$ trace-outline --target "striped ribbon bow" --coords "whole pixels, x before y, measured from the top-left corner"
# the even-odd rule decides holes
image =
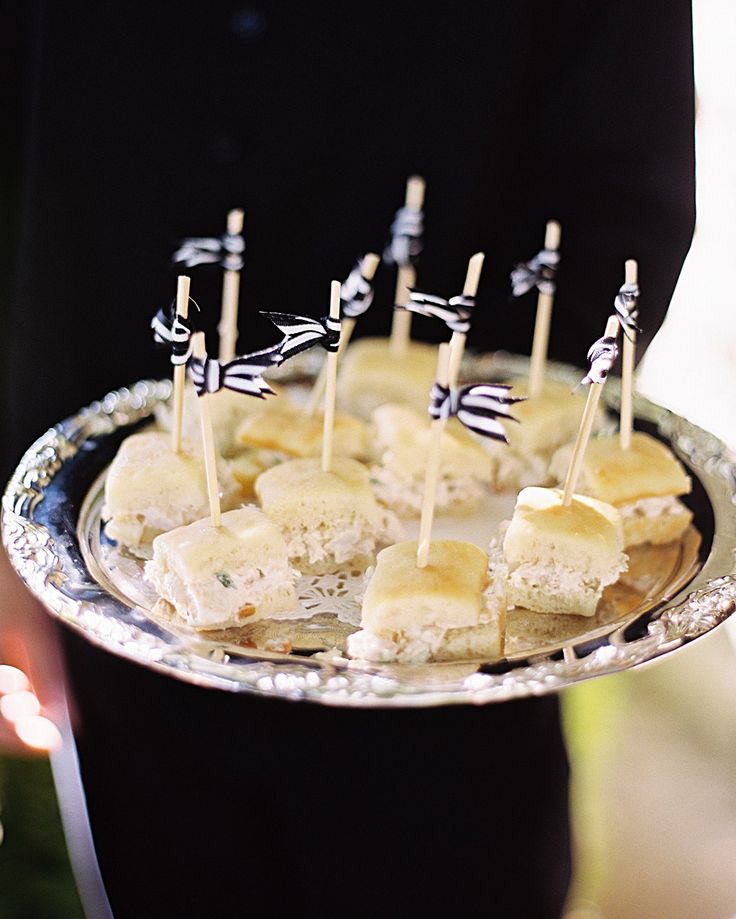
[[[451,331],[467,335],[475,305],[475,299],[463,294],[453,297],[448,300],[441,297],[414,289],[410,289],[410,301],[401,308],[424,316],[441,319]]]
[[[415,264],[423,248],[422,236],[424,215],[422,210],[414,210],[404,206],[397,211],[391,227],[391,236],[384,250],[383,259],[386,263],[404,267]]]
[[[372,303],[374,296],[374,291],[371,281],[364,277],[361,270],[362,260],[359,260],[351,271],[348,277],[341,286],[341,315],[348,318],[354,319],[366,312]]]
[[[503,384],[476,384],[458,388],[451,388],[435,382],[430,393],[429,415],[434,419],[447,419],[454,416],[468,429],[479,435],[508,443],[505,430],[498,418],[519,422],[507,411],[511,405],[525,400],[526,397],[513,397],[508,394],[511,387]]]
[[[182,264],[189,268],[204,264],[219,264],[226,270],[237,271],[242,270],[244,263],[245,241],[243,235],[226,233],[219,237],[187,238],[181,241],[179,248],[173,253],[172,260],[173,264]]]
[[[316,345],[320,345],[329,352],[337,352],[340,340],[341,324],[339,319],[333,319],[328,316],[318,319],[297,315],[274,312],[261,312],[261,314],[270,320],[285,336],[279,346],[283,361]]]
[[[543,249],[530,260],[517,264],[511,272],[512,297],[517,297],[521,296],[536,286],[539,292],[549,295],[554,295],[556,288],[555,277],[560,258],[558,250]]]
[[[171,349],[171,364],[176,365],[182,365],[187,363],[191,355],[191,336],[194,329],[191,323],[183,317],[177,314],[174,301],[167,312],[164,308],[159,309],[151,321],[150,326],[153,330],[155,344],[162,346],[169,345]]]
[[[273,391],[262,378],[262,374],[270,367],[277,366],[282,362],[280,347],[277,345],[251,354],[240,356],[229,362],[224,364],[215,359],[207,357],[203,359],[192,358],[189,363],[189,373],[198,395],[202,396],[207,393],[214,393],[224,388],[240,393],[264,399],[267,394],[275,395]]]
[[[590,363],[590,367],[586,376],[581,380],[576,389],[581,385],[598,384],[604,383],[618,356],[618,348],[615,337],[606,336],[595,341],[588,351],[587,358]]]
[[[638,301],[640,290],[637,283],[625,283],[621,287],[614,301],[615,311],[624,334],[631,340],[633,332],[642,333],[638,323]]]

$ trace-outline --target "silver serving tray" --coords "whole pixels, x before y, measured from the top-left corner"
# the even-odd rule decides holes
[[[338,658],[314,657],[314,652],[341,642],[353,626],[337,614],[356,586],[332,575],[305,588],[322,612],[312,619],[275,623],[255,642],[227,632],[199,634],[154,612],[111,579],[99,526],[100,480],[123,438],[149,419],[157,403],[170,397],[170,381],[144,381],[109,394],[47,432],[26,451],[3,496],[3,539],[10,558],[23,580],[49,611],[104,649],[176,678],[203,686],[344,706],[416,707],[454,703],[488,703],[553,692],[579,681],[627,669],[667,654],[718,626],[736,610],[736,455],[714,436],[660,406],[638,396],[635,401],[636,426],[664,438],[688,468],[695,486],[689,499],[696,527],[678,550],[640,560],[651,568],[666,565],[655,594],[587,624],[577,617],[560,617],[577,623],[566,631],[511,636],[505,660],[491,664],[480,661],[421,665],[370,665]],[[525,374],[527,360],[499,353],[469,359],[463,375],[478,380]],[[307,356],[290,364],[291,375],[311,376],[314,360]],[[615,411],[619,396],[618,381],[610,380],[603,391],[604,402]],[[555,364],[553,374],[569,383],[579,380],[579,371]],[[289,634],[290,654],[279,650],[279,636]]]

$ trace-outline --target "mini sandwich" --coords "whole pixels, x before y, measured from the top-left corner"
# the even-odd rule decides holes
[[[542,393],[514,406],[514,416],[521,423],[506,425],[508,446],[498,441],[483,439],[483,446],[495,460],[494,478],[496,487],[500,490],[517,490],[525,486],[547,484],[549,460],[556,449],[575,437],[579,426],[586,400],[585,394],[572,394],[568,385],[545,378]],[[513,379],[508,382],[513,388],[514,395],[526,396],[528,391],[526,379]]]
[[[380,662],[398,661],[406,663],[477,659],[492,660],[503,656],[505,625],[505,608],[491,609],[488,604],[488,558],[485,552],[469,542],[449,540],[432,540],[427,567],[417,568],[417,541],[401,542],[379,552],[375,569],[368,583],[362,606],[361,630],[348,637],[348,652],[351,657]]]
[[[239,626],[280,613],[292,611],[297,603],[295,583],[299,574],[290,567],[284,540],[277,527],[256,507],[243,507],[223,514],[221,527],[213,527],[208,517],[158,536],[153,542],[153,560],[146,563],[145,578],[152,582],[160,597],[174,607],[177,615],[199,631]]]
[[[106,523],[106,535],[138,554],[149,555],[152,539],[163,533],[204,517],[209,509],[204,463],[199,449],[189,442],[184,442],[179,453],[172,451],[170,434],[151,431],[132,435],[124,440],[107,474],[105,485],[105,502],[102,516]],[[240,503],[240,489],[225,463],[218,463],[222,507],[231,508]]]
[[[411,340],[404,351],[398,355],[391,352],[388,338],[362,338],[352,343],[341,358],[339,377],[339,388],[341,403],[349,412],[367,421],[377,407],[386,403],[397,403],[409,406],[420,412],[426,412],[428,395],[434,380],[436,364],[436,346]]]
[[[678,539],[691,523],[692,513],[678,500],[678,496],[691,492],[691,482],[682,466],[665,444],[642,432],[633,432],[629,450],[621,449],[618,435],[593,437],[588,444],[577,489],[581,493],[614,505],[623,517],[624,545],[632,546],[644,543],[663,544]],[[568,445],[557,451],[550,465],[550,474],[555,481],[564,481],[572,447]]]
[[[245,448],[236,439],[237,430],[244,419],[274,406],[279,400],[271,398],[266,400],[252,398],[224,387],[218,391],[208,395],[208,399],[216,449],[221,456],[229,459],[240,455]],[[185,389],[182,425],[182,432],[185,439],[196,441],[201,438],[198,398],[194,385],[187,385]],[[163,430],[170,431],[172,424],[172,401],[158,404],[155,413],[157,422]],[[280,389],[270,382],[269,385],[273,390],[280,393]]]
[[[491,572],[505,583],[507,605],[525,608],[535,612],[593,616],[606,586],[615,583],[628,566],[628,559],[623,550],[623,526],[620,513],[609,504],[575,493],[569,506],[563,505],[561,490],[528,486],[519,493],[511,522],[507,526],[502,542],[491,543]]]
[[[268,407],[251,415],[242,422],[236,434],[239,445],[269,451],[289,457],[315,457],[321,454],[324,421],[322,412],[311,416],[302,409],[283,400],[278,402],[274,401]],[[333,452],[338,456],[361,458],[366,456],[368,448],[366,425],[357,418],[338,412],[335,416],[333,432]]]
[[[387,404],[378,408],[373,414],[373,447],[376,459],[370,470],[375,492],[379,500],[401,516],[414,516],[420,513],[423,498],[425,473],[431,430],[431,424],[426,411],[420,413],[406,406]],[[452,419],[442,433],[439,476],[436,497],[436,509],[452,512],[468,512],[476,508],[488,490],[492,479],[493,461],[486,451],[469,435],[464,427]]]
[[[255,491],[263,511],[279,528],[287,543],[289,559],[304,573],[319,574],[345,569],[363,570],[372,563],[377,549],[401,537],[401,527],[395,516],[377,503],[370,485],[368,469],[356,460],[334,455],[330,472],[323,472],[319,458],[307,458],[289,460],[266,471],[256,480]]]

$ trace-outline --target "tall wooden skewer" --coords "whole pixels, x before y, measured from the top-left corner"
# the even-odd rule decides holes
[[[216,455],[209,402],[210,395],[206,393],[198,397],[204,460],[212,526],[217,527],[222,526],[219,490],[219,484],[217,474]],[[206,356],[205,337],[203,332],[197,332],[192,337],[192,348],[194,357],[204,360]]]
[[[186,365],[182,364],[174,366],[173,381],[173,404],[172,439],[172,450],[176,453],[180,453],[182,440],[182,425],[185,387],[186,379]],[[176,315],[187,320],[189,302],[190,280],[188,276],[180,275],[177,279]]]
[[[633,381],[636,345],[636,330],[630,329],[623,336],[620,423],[620,447],[624,450],[630,449],[633,426]],[[638,280],[638,265],[636,260],[630,259],[625,262],[625,284],[636,284]]]
[[[305,411],[310,416],[314,416],[317,412],[324,396],[325,386],[327,375],[327,361],[325,361],[314,384]],[[344,317],[341,324],[341,335],[338,353],[338,359],[347,346],[353,333],[357,320],[356,318]],[[374,253],[368,253],[363,259],[361,266],[361,274],[367,281],[372,281],[380,261],[379,256]]]
[[[223,285],[220,321],[218,325],[219,338],[219,360],[224,363],[231,361],[235,357],[236,345],[238,334],[238,312],[240,281],[240,271],[225,269],[223,275]],[[227,216],[227,234],[236,235],[242,233],[244,222],[244,212],[240,209],[232,209]]]
[[[592,430],[600,397],[603,389],[603,384],[592,382],[589,387],[588,396],[572,453],[564,485],[562,505],[570,506],[581,471],[585,453]],[[616,337],[619,329],[619,322],[615,315],[608,318],[604,337]]]
[[[322,459],[322,469],[325,473],[330,471],[332,464],[334,423],[335,412],[337,369],[338,352],[329,351],[327,355],[326,372],[326,385],[323,430]],[[331,292],[329,316],[333,319],[340,319],[340,302],[341,286],[340,282],[332,280],[331,285]],[[341,343],[339,341],[338,350]]]
[[[401,309],[394,309],[389,347],[391,352],[396,355],[405,353],[410,340],[412,315],[409,311]],[[409,288],[413,288],[416,283],[416,273],[414,268],[411,264],[404,266],[399,266],[397,276],[394,303],[400,305],[407,303],[409,299]],[[423,206],[426,186],[424,179],[419,176],[411,176],[407,182],[406,190],[405,207],[416,212],[421,211]]]
[[[450,357],[449,380],[452,387],[457,385],[461,365],[466,341],[466,334],[454,331],[450,341]],[[481,272],[484,264],[485,254],[480,252],[473,255],[469,260],[463,292],[464,296],[475,298],[477,294]]]
[[[554,296],[547,293],[539,292],[537,303],[534,333],[530,363],[530,370],[528,386],[528,395],[532,397],[540,395],[544,382]],[[559,249],[561,230],[560,223],[551,219],[546,225],[544,248],[555,251]]]
[[[442,435],[446,424],[446,419],[439,418],[432,420],[425,476],[424,492],[421,513],[416,562],[418,568],[425,568],[428,562],[439,472],[440,468]],[[440,385],[447,386],[449,382],[450,358],[450,346],[446,343],[439,345],[436,379]]]

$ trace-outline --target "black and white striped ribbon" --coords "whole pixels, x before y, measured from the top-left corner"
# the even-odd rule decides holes
[[[297,315],[274,312],[262,312],[261,314],[270,320],[285,336],[279,346],[284,361],[316,345],[320,345],[329,352],[337,352],[339,346],[341,327],[341,321],[328,316],[318,319]]]
[[[463,294],[453,297],[448,300],[441,297],[414,289],[410,289],[410,301],[401,308],[424,316],[441,319],[451,331],[467,335],[470,327],[473,312],[475,305],[475,299]]]
[[[558,250],[543,249],[530,260],[517,264],[511,272],[512,297],[520,297],[535,286],[541,294],[554,295],[556,288],[555,276],[560,257]]]
[[[615,311],[624,334],[631,340],[633,333],[642,333],[638,323],[638,302],[640,291],[637,283],[625,283],[621,287],[614,301]]]
[[[172,263],[181,264],[189,268],[204,264],[219,264],[226,270],[237,271],[242,270],[244,263],[245,241],[243,235],[226,233],[219,237],[187,238],[181,241],[179,247],[172,256]]]
[[[595,341],[588,351],[587,358],[590,363],[590,367],[587,374],[577,386],[604,383],[618,356],[618,348],[615,337],[606,336]]]
[[[373,287],[371,281],[364,277],[361,270],[362,260],[359,260],[341,287],[341,315],[348,318],[354,319],[365,313],[372,303],[374,295]]]
[[[447,419],[454,416],[468,429],[482,436],[506,442],[507,438],[503,425],[498,419],[519,422],[509,414],[509,407],[518,402],[525,401],[525,397],[513,397],[508,394],[511,387],[503,384],[477,384],[452,389],[435,382],[430,393],[429,415],[434,419]]]
[[[423,248],[422,240],[424,215],[422,210],[414,210],[404,206],[397,211],[391,227],[391,236],[384,250],[383,259],[386,263],[404,267],[415,264]]]
[[[198,395],[202,396],[207,393],[214,393],[224,388],[247,395],[262,398],[274,392],[261,376],[268,368],[279,365],[283,359],[278,345],[250,354],[238,357],[224,365],[215,359],[207,357],[203,359],[191,358],[188,370]]]
[[[171,363],[176,366],[186,364],[191,355],[191,338],[193,327],[189,320],[177,314],[174,301],[167,312],[161,307],[151,321],[150,326],[153,330],[154,340],[157,345],[171,347]]]

